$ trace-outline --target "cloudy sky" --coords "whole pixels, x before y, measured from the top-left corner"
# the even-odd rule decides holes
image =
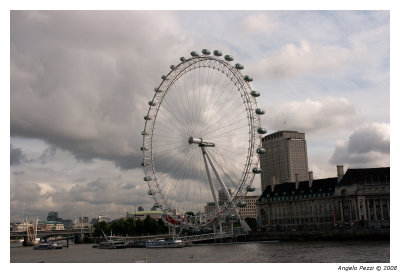
[[[11,11],[10,78],[10,165],[10,198],[11,220],[27,216],[45,217],[49,211],[58,211],[61,218],[72,218],[84,215],[94,217],[102,213],[114,217],[140,205],[149,210],[153,201],[146,195],[147,187],[142,178],[141,155],[143,117],[147,111],[147,101],[153,97],[153,88],[161,83],[160,75],[168,73],[170,64],[177,64],[180,56],[189,56],[192,50],[200,51],[204,48],[220,50],[245,66],[245,73],[253,77],[252,87],[262,93],[257,103],[266,110],[261,123],[270,132],[286,129],[305,132],[308,146],[309,168],[317,179],[336,175],[336,164],[343,164],[345,168],[384,167],[390,164],[389,22],[389,11],[150,11]],[[260,187],[258,179],[255,186]]]

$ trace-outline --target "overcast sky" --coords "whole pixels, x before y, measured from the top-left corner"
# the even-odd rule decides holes
[[[313,171],[315,179],[336,176],[336,164],[343,164],[346,168],[386,167],[390,165],[389,38],[389,11],[177,11],[112,11],[11,11],[11,77],[10,108],[11,220],[27,216],[45,217],[49,211],[58,211],[61,218],[70,219],[83,215],[93,217],[103,214],[115,217],[139,205],[149,210],[153,202],[146,194],[147,186],[143,180],[143,171],[140,165],[142,140],[140,133],[143,129],[147,103],[153,96],[153,88],[159,85],[161,75],[168,73],[170,64],[177,64],[181,56],[189,56],[192,50],[200,51],[204,48],[220,50],[245,66],[244,73],[253,76],[252,87],[261,93],[258,103],[266,112],[261,123],[270,132],[287,129],[305,132],[308,148],[309,169]]]

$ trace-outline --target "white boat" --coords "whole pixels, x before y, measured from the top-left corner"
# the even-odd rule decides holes
[[[40,244],[34,247],[33,249],[36,250],[47,250],[58,249],[62,249],[63,247],[63,245],[58,243],[40,243]]]
[[[115,249],[126,248],[127,246],[127,244],[123,241],[119,241],[109,240],[105,242],[101,242],[98,246],[98,248],[103,249]]]
[[[148,240],[146,243],[146,248],[180,248],[185,246],[182,240],[170,240],[157,239],[153,240]]]

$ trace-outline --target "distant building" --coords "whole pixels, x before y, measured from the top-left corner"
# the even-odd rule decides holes
[[[390,168],[349,169],[343,175],[343,166],[337,166],[338,177],[302,181],[298,183],[292,182],[282,183],[274,186],[268,185],[262,194],[257,205],[258,215],[260,216],[259,229],[267,231],[291,231],[330,230],[340,227],[348,227],[389,229],[390,225]]]
[[[128,211],[126,214],[126,218],[131,218],[143,220],[148,216],[149,216],[152,218],[157,220],[162,218],[163,212],[159,211]]]
[[[272,186],[286,182],[292,182],[308,180],[308,170],[307,147],[304,133],[300,133],[296,131],[278,131],[262,138],[262,146],[266,151],[266,153],[260,156],[260,166],[262,170],[261,177],[261,181],[262,191],[264,191],[267,186]]]
[[[64,226],[63,223],[56,221],[47,221],[46,225],[46,229],[49,230],[64,230]]]
[[[252,218],[257,219],[257,210],[256,203],[257,203],[260,196],[246,196],[239,198],[238,201],[239,202],[243,201],[246,202],[246,206],[244,207],[237,207],[237,208],[242,219],[248,218]]]
[[[47,221],[53,221],[62,222],[62,218],[59,218],[58,216],[58,212],[49,212],[47,217]]]

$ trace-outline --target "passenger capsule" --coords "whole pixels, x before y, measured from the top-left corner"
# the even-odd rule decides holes
[[[161,206],[157,203],[156,202],[153,206],[153,207],[158,208]]]
[[[145,167],[143,166],[145,165],[144,162],[143,163],[142,161],[141,166]]]
[[[157,87],[155,87],[154,90],[156,92],[160,92],[160,89]]]
[[[150,189],[148,192],[148,195],[154,195],[152,191]]]
[[[249,82],[253,81],[252,77],[251,77],[247,75],[245,75],[244,78],[245,81]]]
[[[183,62],[187,61],[186,60],[186,58],[184,57],[180,57],[180,61]]]
[[[167,77],[165,75],[162,75],[161,77],[164,81]]]
[[[253,173],[258,174],[262,173],[262,169],[257,167],[253,168],[252,172],[253,170]]]
[[[143,131],[142,130],[141,135],[149,135],[149,133],[145,131]]]
[[[147,147],[143,146],[139,149],[142,151],[147,151],[149,149]]]
[[[246,189],[247,192],[254,192],[255,191],[255,187],[253,186],[247,186]]]
[[[200,55],[196,52],[196,51],[192,51],[191,54],[191,56],[196,57]]]
[[[170,65],[170,69],[174,69],[175,67],[175,65]]]
[[[257,108],[255,112],[257,113],[255,114],[261,115],[265,114],[265,111],[263,109],[259,108]]]
[[[222,52],[218,50],[214,50],[213,53],[214,55],[219,57],[222,56]]]
[[[237,206],[241,208],[242,208],[246,207],[247,203],[245,201],[241,201],[237,203]]]
[[[151,117],[147,115],[143,117],[145,118],[143,119],[147,120],[151,120]]]
[[[152,178],[150,177],[144,177],[144,181],[152,181]]]
[[[233,61],[233,57],[230,55],[225,55],[225,57],[224,57],[226,61]]]
[[[235,68],[239,70],[244,69],[244,66],[238,63],[236,63],[235,66]]]
[[[266,153],[266,149],[262,147],[258,148],[256,149],[258,150],[256,150],[258,154],[265,154]]]
[[[236,219],[236,215],[234,214],[229,214],[228,216],[227,214],[227,219],[230,220],[235,220]]]
[[[152,101],[150,101],[147,103],[151,106],[156,106],[156,103]]]
[[[266,134],[267,132],[265,128],[259,127],[257,130],[258,133],[261,134]]]
[[[254,90],[252,91],[251,91],[250,95],[251,93],[251,96],[255,97],[259,97],[260,96],[260,92]]]
[[[202,52],[204,55],[209,55],[212,53],[207,49],[203,49]]]

